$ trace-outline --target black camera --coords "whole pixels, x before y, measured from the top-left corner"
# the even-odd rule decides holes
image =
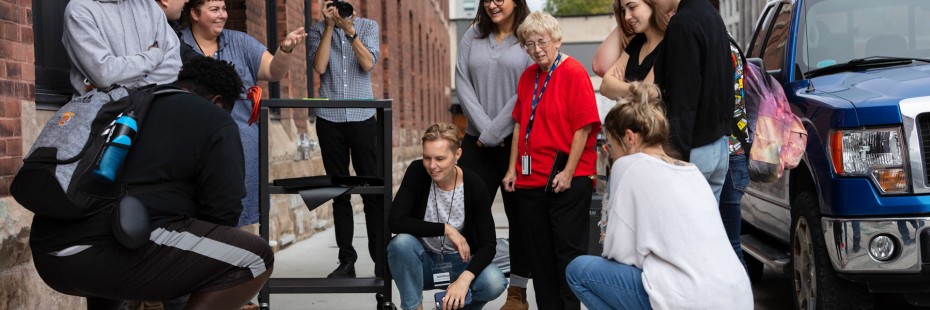
[[[335,6],[337,8],[339,15],[343,18],[347,18],[353,16],[354,10],[351,4],[340,0],[335,0],[328,4],[327,8]]]

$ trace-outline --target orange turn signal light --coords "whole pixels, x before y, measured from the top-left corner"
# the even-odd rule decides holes
[[[844,131],[840,130],[830,132],[829,137],[829,150],[831,158],[831,161],[834,171],[837,175],[844,175],[843,154],[843,143],[842,139]]]
[[[899,193],[907,191],[907,183],[906,174],[903,168],[894,168],[890,169],[877,169],[872,171],[872,175],[875,180],[883,192],[888,193]]]

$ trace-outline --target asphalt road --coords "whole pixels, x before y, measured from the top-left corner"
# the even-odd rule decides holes
[[[794,292],[790,275],[778,273],[766,267],[764,274],[761,280],[753,285],[753,291],[755,303],[755,309],[760,310],[787,310],[794,309],[794,300],[793,296]],[[909,305],[901,296],[879,295],[875,297],[875,309],[901,310],[918,309],[930,309],[930,308],[917,307]]]

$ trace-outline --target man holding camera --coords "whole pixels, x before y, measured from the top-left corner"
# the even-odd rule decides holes
[[[320,75],[319,97],[333,99],[374,99],[370,74],[380,53],[379,26],[375,21],[353,16],[353,6],[344,0],[323,0],[321,7],[323,20],[314,24],[308,33],[309,57],[315,72]],[[350,155],[356,175],[383,177],[378,168],[378,141],[379,133],[374,109],[340,108],[316,109],[316,127],[326,173],[330,176],[348,176]],[[334,198],[333,213],[337,244],[339,248],[339,265],[328,278],[356,277],[354,265],[358,255],[352,245],[354,220],[349,194]],[[378,259],[384,251],[383,232],[384,213],[382,195],[362,195],[367,226],[369,252],[375,264],[375,274],[381,278],[384,262]]]

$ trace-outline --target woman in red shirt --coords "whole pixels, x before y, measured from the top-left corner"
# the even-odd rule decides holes
[[[595,141],[601,125],[596,106],[594,91],[586,70],[580,62],[560,52],[562,35],[558,21],[548,13],[534,12],[520,25],[517,35],[529,55],[536,62],[522,74],[517,87],[518,98],[513,113],[515,121],[509,168],[503,181],[505,190],[516,192],[519,210],[527,235],[532,237],[530,242],[534,263],[532,269],[538,309],[580,309],[580,304],[569,288],[564,276],[567,264],[574,258],[587,252],[587,237],[588,211],[590,207],[596,158]]]

